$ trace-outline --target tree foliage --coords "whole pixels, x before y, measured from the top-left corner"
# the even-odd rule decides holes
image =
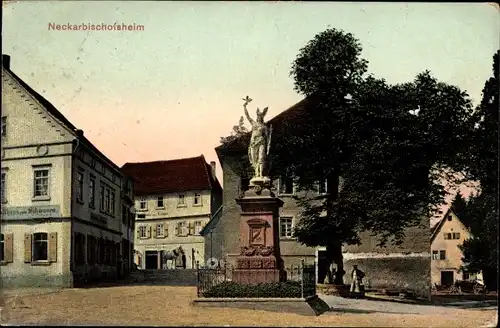
[[[458,217],[460,220],[464,222],[466,215],[467,206],[467,202],[460,192],[457,192],[457,193],[454,199],[451,204],[451,208]]]
[[[361,44],[350,34],[332,28],[319,34],[300,51],[292,67],[296,90],[306,96],[317,98],[317,107],[311,111],[309,119],[297,121],[289,128],[296,133],[288,137],[273,162],[279,170],[293,176],[300,190],[314,190],[317,182],[327,180],[329,191],[326,195],[314,196],[309,192],[296,198],[302,208],[301,219],[294,230],[299,242],[309,246],[326,246],[329,259],[337,264],[339,273],[335,281],[341,284],[343,275],[341,245],[359,242],[358,233],[369,229],[379,237],[379,244],[383,245],[389,241],[397,244],[403,241],[405,228],[419,224],[423,217],[429,217],[444,200],[445,188],[439,178],[444,174],[449,178],[456,178],[450,172],[467,171],[467,161],[464,146],[469,143],[473,121],[471,117],[472,106],[467,94],[455,86],[440,82],[427,71],[418,74],[412,82],[390,86],[385,80],[366,75],[367,61],[361,58]],[[343,189],[339,191],[339,176],[345,180]]]
[[[498,195],[498,161],[499,141],[498,137],[499,87],[499,51],[493,56],[493,76],[487,80],[483,89],[483,97],[474,115],[475,127],[472,134],[473,142],[470,149],[472,167],[471,171],[474,178],[480,182],[481,193],[470,198],[468,202],[463,220],[470,230],[473,237],[465,241],[461,247],[463,254],[464,268],[472,272],[482,271],[487,287],[491,289],[497,289],[498,261],[498,222],[499,218]]]
[[[244,118],[245,117],[241,116],[237,125],[234,126],[232,131],[230,135],[225,137],[221,137],[220,140],[221,144],[226,144],[238,139],[245,135],[249,132],[247,128],[245,127],[244,122]]]

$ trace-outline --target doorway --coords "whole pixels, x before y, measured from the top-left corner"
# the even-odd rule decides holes
[[[156,251],[146,251],[145,254],[145,259],[146,269],[158,269],[158,252]]]
[[[454,271],[441,271],[441,285],[444,286],[449,286],[453,285],[454,281]]]

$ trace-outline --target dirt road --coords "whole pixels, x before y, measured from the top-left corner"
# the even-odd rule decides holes
[[[480,327],[493,318],[496,312],[494,308],[481,309],[427,308],[423,312],[415,311],[406,312],[400,308],[396,311],[386,311],[387,304],[375,302],[369,304],[361,302],[343,303],[335,305],[335,301],[326,300],[333,305],[333,310],[317,317],[302,316],[297,314],[239,309],[213,308],[202,308],[191,306],[191,301],[196,298],[196,288],[175,286],[120,286],[83,289],[69,289],[48,294],[16,296],[12,293],[4,298],[5,303],[1,312],[1,321],[8,324],[67,325],[149,325],[174,326],[213,325],[264,326],[333,326],[354,327],[358,326],[383,327]]]

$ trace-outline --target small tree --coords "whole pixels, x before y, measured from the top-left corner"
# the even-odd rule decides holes
[[[249,132],[247,128],[245,127],[244,122],[244,118],[245,117],[241,116],[237,125],[234,126],[232,131],[230,135],[226,137],[221,137],[220,140],[221,144],[227,144],[231,142],[240,138],[245,135]]]
[[[467,202],[463,196],[461,195],[460,191],[459,191],[452,202],[451,207],[452,209],[458,217],[458,218],[464,222],[465,222],[465,218],[466,212]]]

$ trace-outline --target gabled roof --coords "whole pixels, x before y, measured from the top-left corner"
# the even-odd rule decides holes
[[[452,213],[453,213],[456,218],[457,218],[459,222],[463,227],[465,231],[469,231],[469,230],[460,219],[452,209],[451,207],[450,207],[443,216],[440,221],[435,224],[431,229],[431,243],[432,243],[446,221],[448,216]]]
[[[134,192],[136,196],[142,196],[178,192],[204,190],[211,190],[217,192],[222,190],[217,178],[211,173],[211,167],[205,160],[204,155],[196,157],[162,161],[127,163],[123,165],[122,170],[124,173],[134,178]]]
[[[212,227],[215,227],[219,221],[221,216],[222,216],[223,206],[222,204],[217,211],[212,215],[209,221],[203,228],[200,232],[200,236],[204,236],[214,228]]]
[[[87,138],[83,136],[83,131],[77,128],[53,105],[45,98],[33,89],[10,69],[10,56],[6,55],[2,55],[2,69],[16,81],[30,95],[38,102],[54,117],[67,129],[71,131],[71,134],[77,138],[86,146],[107,162],[107,164],[114,168],[115,170],[120,171],[119,167],[93,145]]]

